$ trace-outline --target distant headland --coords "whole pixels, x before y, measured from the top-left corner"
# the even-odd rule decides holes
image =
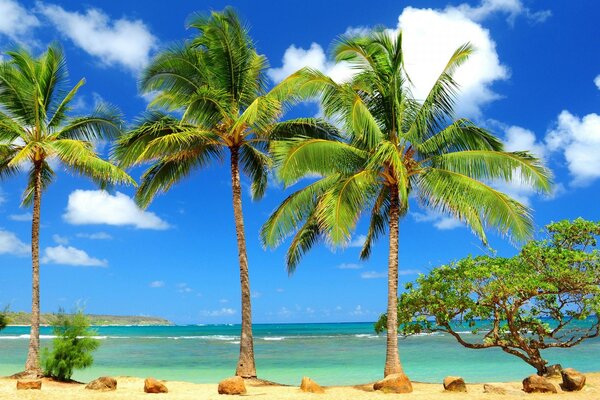
[[[116,326],[124,326],[129,325],[146,326],[169,325],[175,325],[170,321],[163,318],[147,316],[131,316],[109,315],[86,314],[91,324],[97,326],[101,325]],[[24,312],[8,312],[9,325],[30,325],[31,317],[30,313]],[[50,325],[53,321],[55,314],[51,313],[42,313],[40,317],[40,323],[43,325]]]

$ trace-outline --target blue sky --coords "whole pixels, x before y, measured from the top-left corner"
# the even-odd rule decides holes
[[[531,150],[544,159],[555,173],[555,190],[550,197],[539,196],[516,182],[498,186],[533,208],[537,229],[554,220],[579,217],[600,220],[600,46],[599,5],[594,2],[511,0],[376,2],[370,7],[364,1],[328,2],[310,0],[291,2],[171,2],[168,6],[158,1],[105,2],[0,0],[0,53],[19,43],[37,52],[53,41],[59,41],[65,49],[72,82],[86,77],[76,109],[83,114],[101,100],[119,106],[129,122],[144,110],[148,100],[137,93],[137,75],[156,52],[174,42],[193,34],[185,29],[185,19],[192,13],[234,6],[250,26],[259,51],[267,56],[272,68],[268,73],[273,83],[306,64],[341,80],[348,68],[331,63],[326,52],[335,37],[351,30],[365,30],[379,25],[404,31],[406,57],[416,96],[424,93],[453,50],[468,40],[479,50],[458,74],[463,89],[457,111],[498,134],[510,150]],[[41,304],[45,313],[84,304],[87,312],[162,316],[179,323],[234,323],[239,321],[239,282],[228,168],[217,165],[194,175],[155,200],[146,212],[136,208],[131,199],[133,188],[120,187],[109,193],[100,192],[89,182],[62,172],[43,197],[41,240],[42,261]],[[334,251],[320,245],[304,258],[295,275],[289,278],[284,267],[285,245],[274,251],[262,249],[257,237],[260,226],[288,192],[273,184],[262,201],[253,203],[246,193],[244,205],[255,322],[372,321],[385,309],[387,241],[378,242],[368,263],[358,261],[359,245],[367,227],[361,222],[348,248]],[[476,237],[454,219],[429,213],[414,206],[401,224],[400,261],[402,283],[445,262],[485,251]],[[7,304],[14,310],[30,309],[30,210],[18,208],[26,177],[19,176],[0,183],[0,306]],[[491,232],[491,245],[501,255],[513,255],[517,249]],[[293,110],[287,117],[318,114],[315,104]],[[137,180],[142,170],[130,171]]]

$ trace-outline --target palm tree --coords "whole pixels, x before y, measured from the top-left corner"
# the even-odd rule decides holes
[[[466,119],[453,119],[454,100],[458,87],[452,76],[456,68],[466,61],[473,49],[468,43],[455,51],[424,101],[419,101],[411,96],[409,79],[404,68],[401,33],[394,35],[384,31],[374,31],[363,37],[341,37],[334,49],[336,61],[347,61],[357,73],[348,81],[340,85],[316,70],[303,69],[290,76],[275,89],[283,94],[298,99],[320,96],[325,116],[335,120],[347,134],[343,140],[328,140],[309,138],[296,138],[272,143],[272,150],[280,179],[288,186],[304,177],[318,174],[323,177],[289,196],[272,214],[261,230],[261,239],[266,246],[275,247],[288,236],[294,234],[287,256],[288,272],[294,271],[302,255],[321,239],[335,245],[345,244],[363,211],[370,210],[370,224],[360,258],[368,259],[374,241],[387,232],[389,236],[387,328],[387,348],[384,375],[401,374],[408,383],[407,390],[412,390],[399,361],[396,312],[397,306],[399,221],[409,210],[409,195],[413,194],[421,206],[453,216],[469,225],[475,234],[486,242],[485,225],[490,226],[505,234],[510,232],[515,240],[524,239],[532,233],[532,223],[529,209],[489,185],[490,181],[498,179],[508,181],[519,178],[541,191],[549,190],[549,172],[528,152],[504,152],[502,143],[490,133]]]
[[[40,375],[39,350],[40,303],[39,290],[39,235],[42,192],[49,186],[55,175],[50,160],[57,160],[69,170],[89,177],[100,184],[113,183],[135,183],[126,173],[114,165],[99,158],[94,149],[94,141],[116,137],[120,133],[121,117],[110,107],[100,106],[89,116],[74,118],[68,117],[73,99],[85,81],[81,80],[69,90],[65,57],[58,46],[52,45],[37,59],[24,49],[7,52],[8,58],[0,63],[0,178],[16,174],[22,169],[28,170],[29,178],[22,202],[22,206],[33,206],[32,227],[32,321],[28,355],[24,371],[31,375]]]
[[[299,135],[329,139],[335,136],[336,129],[323,121],[311,119],[298,119],[277,123],[282,113],[282,102],[266,91],[266,57],[258,54],[248,32],[232,9],[228,8],[221,12],[213,12],[209,15],[195,15],[188,26],[198,30],[198,35],[191,41],[171,48],[158,55],[144,72],[141,82],[142,91],[157,95],[150,106],[180,113],[178,118],[155,109],[148,112],[128,134],[118,141],[113,155],[125,167],[148,162],[152,164],[142,176],[136,199],[140,206],[146,207],[158,192],[164,192],[196,169],[201,169],[213,162],[220,162],[229,153],[233,206],[241,284],[241,310],[242,318],[239,362],[235,374],[247,378],[256,377],[252,328],[251,297],[241,192],[240,171],[252,181],[251,191],[253,199],[260,199],[266,190],[270,158],[267,152],[270,140]]]

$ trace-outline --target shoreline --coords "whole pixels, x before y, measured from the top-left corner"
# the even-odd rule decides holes
[[[483,384],[467,382],[467,392],[445,392],[441,383],[433,383],[413,382],[413,392],[408,394],[389,394],[373,391],[372,383],[343,386],[323,386],[325,394],[303,393],[298,386],[288,386],[261,380],[245,380],[247,392],[244,396],[256,397],[267,400],[300,400],[309,397],[326,400],[335,400],[352,399],[363,400],[390,399],[398,396],[409,399],[432,400],[457,399],[480,400],[499,398],[506,399],[520,399],[524,397],[537,400],[557,396],[561,399],[582,399],[600,398],[600,372],[587,373],[587,383],[581,392],[563,392],[558,385],[560,378],[550,378],[559,391],[557,395],[539,394],[527,394],[523,392],[521,382],[485,382],[504,389],[507,393],[503,395],[484,393]],[[101,392],[85,389],[85,383],[60,383],[44,377],[41,391],[35,390],[16,390],[16,379],[4,377],[0,378],[0,399],[31,399],[60,400],[71,399],[76,400],[93,399],[147,399],[148,394],[143,392],[144,378],[127,376],[117,376],[117,391]],[[218,383],[199,384],[181,381],[163,381],[170,393],[154,395],[160,398],[168,398],[176,400],[207,399],[227,399],[227,396],[219,395],[217,391]],[[302,377],[298,376],[298,385]],[[155,376],[159,381],[161,376]]]

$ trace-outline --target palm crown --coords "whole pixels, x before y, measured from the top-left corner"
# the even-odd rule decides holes
[[[65,59],[59,47],[52,46],[38,58],[33,57],[23,49],[8,52],[9,59],[0,64],[0,174],[7,175],[14,174],[24,167],[28,167],[30,172],[29,183],[23,197],[23,205],[30,205],[33,200],[36,173],[40,172],[42,190],[48,186],[55,174],[49,161],[56,158],[70,170],[90,177],[101,184],[112,183],[135,183],[126,173],[112,164],[99,158],[94,149],[94,141],[115,138],[119,134],[122,123],[119,113],[107,105],[101,105],[89,116],[73,118],[68,116],[73,98],[85,81],[81,80],[69,90],[67,86],[67,73]]]
[[[199,15],[192,18],[188,26],[198,30],[198,35],[190,42],[175,46],[159,55],[144,73],[141,83],[143,91],[157,94],[150,107],[183,113],[180,119],[156,110],[149,112],[130,133],[120,140],[115,150],[115,157],[125,166],[150,161],[155,162],[143,176],[137,199],[140,205],[147,206],[157,193],[165,191],[196,168],[202,168],[212,161],[224,159],[223,149],[229,148],[241,165],[241,170],[252,180],[252,196],[260,199],[266,188],[270,159],[267,153],[269,140],[299,133],[326,137],[335,130],[328,123],[311,119],[299,119],[276,123],[283,110],[283,103],[266,91],[266,70],[268,66],[266,58],[256,52],[245,28],[230,8],[221,13],[215,12],[209,16]]]
[[[348,62],[357,71],[350,81],[339,84],[316,70],[303,69],[290,76],[275,89],[280,95],[302,99],[316,96],[321,98],[324,115],[336,121],[346,134],[343,140],[331,140],[300,138],[276,142],[273,146],[279,177],[288,185],[309,174],[318,174],[324,177],[288,197],[272,215],[262,229],[261,238],[266,245],[276,245],[295,231],[286,262],[292,272],[303,254],[321,237],[334,245],[346,242],[361,213],[370,208],[370,226],[360,257],[369,257],[373,241],[385,231],[389,221],[391,208],[398,208],[396,218],[408,212],[410,192],[424,206],[453,216],[467,223],[482,240],[486,241],[485,226],[490,225],[520,241],[532,233],[532,224],[528,208],[490,186],[491,181],[520,179],[541,191],[549,191],[549,172],[528,152],[506,152],[498,138],[466,119],[453,119],[454,98],[459,88],[452,75],[474,50],[468,43],[455,51],[424,101],[418,101],[411,96],[409,79],[404,68],[401,33],[394,37],[384,30],[365,37],[342,37],[335,47],[335,60]]]

